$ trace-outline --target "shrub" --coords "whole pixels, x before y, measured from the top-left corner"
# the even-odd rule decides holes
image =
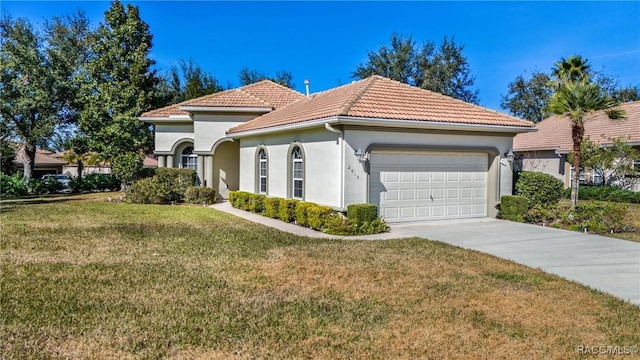
[[[314,204],[311,206],[307,207],[307,219],[308,225],[312,228],[316,230],[322,231],[324,227],[327,217],[333,212],[332,208],[328,206],[323,206]]]
[[[195,171],[191,169],[169,168],[155,168],[155,176],[162,182],[167,183],[170,187],[172,192],[178,199],[182,197],[188,187],[196,185],[197,179],[197,175]]]
[[[170,188],[166,182],[161,181],[158,177],[154,176],[154,177],[142,179],[135,182],[126,190],[126,194],[127,200],[134,203],[147,204],[161,204],[170,202],[172,198]]]
[[[556,206],[549,206],[545,207],[540,205],[535,205],[533,208],[529,209],[524,218],[525,222],[529,223],[540,224],[544,223],[551,224],[555,222],[559,217],[560,209]]]
[[[307,214],[307,210],[310,206],[314,206],[315,204],[307,202],[299,202],[296,207],[295,214],[296,223],[301,226],[308,227],[309,227]]]
[[[45,179],[41,181],[42,185],[42,192],[45,193],[56,193],[65,189],[65,186],[54,178],[55,177],[46,177]]]
[[[11,197],[24,196],[28,194],[27,188],[25,183],[23,180],[22,174],[18,173],[14,173],[13,175],[8,175],[4,173],[0,172],[0,192],[3,197]]]
[[[211,188],[206,187],[202,187],[190,186],[185,192],[184,196],[185,202],[196,204],[211,204],[215,202],[215,190]]]
[[[360,226],[366,222],[372,222],[378,218],[378,210],[376,205],[370,204],[352,204],[347,207],[347,218],[351,219],[355,226]]]
[[[323,226],[326,233],[336,235],[355,235],[357,228],[354,224],[353,220],[346,217],[340,213],[334,213],[336,212],[330,214],[325,218],[325,222]]]
[[[264,201],[267,197],[265,195],[259,194],[250,193],[249,195],[248,202],[248,210],[255,213],[262,213],[264,210]]]
[[[232,201],[232,206],[239,209],[244,210],[248,210],[249,208],[249,199],[252,194],[247,192],[241,191],[235,191],[233,197],[230,196],[230,201]]]
[[[297,205],[300,201],[298,200],[290,199],[282,199],[279,203],[278,217],[285,222],[295,222],[296,210]]]
[[[129,152],[121,154],[115,157],[111,163],[112,172],[124,185],[129,185],[138,178],[143,168],[143,155]]]
[[[527,213],[528,209],[528,202],[527,198],[520,196],[502,196],[500,206],[500,216],[505,219],[520,222],[524,222],[524,218]]]
[[[388,225],[380,218],[377,218],[370,222],[364,222],[357,230],[357,234],[374,234],[383,233],[389,231]]]
[[[550,175],[538,172],[530,172],[526,171],[520,173],[519,178],[516,184],[516,194],[527,198],[530,207],[537,205],[557,205],[564,192],[562,180],[557,179]]]
[[[606,203],[584,202],[578,204],[575,209],[572,221],[567,215],[567,221],[582,228],[586,228],[593,232],[600,233],[606,233],[612,230],[617,232],[625,230],[625,218],[629,209],[628,205],[621,203]]]
[[[267,217],[274,218],[278,218],[280,201],[284,199],[278,198],[268,198],[268,197],[264,199],[264,208],[263,215]]]

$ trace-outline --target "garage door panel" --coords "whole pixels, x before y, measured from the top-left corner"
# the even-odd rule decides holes
[[[402,153],[381,153],[373,152],[371,160],[371,170],[370,201],[379,206],[380,213],[389,222],[395,222],[487,216],[487,177],[488,159],[486,154]]]

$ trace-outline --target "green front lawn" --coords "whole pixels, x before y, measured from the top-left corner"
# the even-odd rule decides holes
[[[486,255],[435,242],[413,239],[382,241],[332,241],[296,237],[203,207],[143,205],[106,202],[107,193],[48,199],[6,202],[0,206],[1,259],[0,308],[0,354],[7,358],[330,358],[432,358],[436,359],[517,358],[565,359],[578,357],[577,346],[640,346],[640,308],[551,275]]]

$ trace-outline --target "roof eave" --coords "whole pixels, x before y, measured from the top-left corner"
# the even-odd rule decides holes
[[[338,119],[341,124],[352,125],[386,127],[405,128],[422,129],[445,130],[471,131],[490,132],[520,133],[533,132],[537,131],[537,128],[530,126],[516,126],[462,123],[442,122],[418,120],[408,120],[386,119],[359,117],[355,117],[339,116]]]
[[[468,131],[514,133],[534,132],[538,129],[534,127],[518,126],[490,125],[474,124],[437,122],[414,120],[406,120],[367,118],[343,116],[334,116],[319,119],[258,129],[226,133],[233,138],[238,138],[256,135],[297,130],[325,124],[325,123],[364,126],[421,129],[446,130]]]
[[[223,112],[227,113],[231,112],[244,113],[268,113],[274,109],[271,107],[231,107],[209,106],[180,106],[179,109],[183,111],[193,112]]]
[[[189,115],[174,115],[170,116],[142,116],[138,117],[139,120],[144,122],[155,123],[179,122],[191,122],[192,120]]]

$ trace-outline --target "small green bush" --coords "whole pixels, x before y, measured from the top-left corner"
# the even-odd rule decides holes
[[[301,226],[308,227],[309,227],[307,214],[307,210],[310,206],[314,206],[315,204],[307,202],[301,202],[296,205],[295,215],[296,223]]]
[[[279,207],[278,216],[282,221],[287,222],[295,222],[296,210],[297,205],[300,201],[292,199],[282,199],[279,203]]]
[[[606,201],[624,203],[640,203],[640,192],[636,192],[629,190],[613,186],[580,186],[579,191],[579,200],[591,200]],[[565,197],[570,199],[571,188],[565,190]]]
[[[588,201],[577,204],[572,220],[568,218],[568,221],[583,228],[587,228],[589,231],[599,233],[606,233],[612,230],[616,232],[622,231],[626,228],[625,219],[629,209],[628,205],[623,203],[600,203]]]
[[[559,217],[560,209],[556,206],[550,205],[546,207],[539,205],[535,205],[533,208],[529,209],[524,218],[525,222],[529,223],[538,224],[550,224],[555,222]]]
[[[336,235],[355,235],[357,228],[354,224],[352,219],[347,218],[340,213],[333,212],[326,217],[323,227],[324,232],[329,234]]]
[[[281,200],[283,200],[284,199],[272,197],[274,198],[270,198],[268,197],[264,199],[264,208],[263,215],[267,217],[274,218],[278,218],[279,212],[279,205]]]
[[[378,210],[376,205],[370,204],[354,204],[348,205],[347,210],[347,217],[353,221],[354,225],[359,227],[366,222],[370,223],[378,218]]]
[[[164,204],[173,201],[170,187],[168,186],[166,182],[161,181],[158,177],[154,176],[154,177],[142,179],[135,182],[126,190],[126,197],[128,201],[141,204]]]
[[[527,213],[528,209],[528,202],[527,198],[520,196],[512,196],[502,196],[500,206],[500,216],[504,219],[520,222],[524,222],[524,218]]]
[[[564,192],[562,181],[550,175],[538,172],[532,172],[524,171],[519,174],[519,178],[516,184],[516,194],[524,197],[528,199],[528,203],[530,207],[537,205],[557,205]]]
[[[327,206],[323,206],[314,204],[314,205],[307,207],[307,221],[309,226],[315,230],[322,231],[324,227],[327,218],[333,211],[331,207]]]
[[[215,201],[215,190],[211,188],[205,187],[200,187],[192,186],[187,188],[185,192],[184,198],[185,202],[193,204],[213,204]]]
[[[27,187],[25,182],[21,173],[14,173],[13,175],[9,175],[0,172],[0,194],[4,197],[12,197],[23,196],[28,195]]]
[[[241,191],[236,191],[235,194],[234,201],[232,205],[236,208],[243,210],[249,210],[249,201],[251,194],[252,193]]]
[[[191,186],[195,186],[197,181],[197,175],[195,171],[191,169],[175,168],[156,168],[155,175],[160,181],[165,183],[169,186],[172,193],[176,200],[181,199],[187,188]]]
[[[357,234],[376,234],[390,231],[388,226],[381,218],[377,218],[370,222],[363,222],[357,230]]]
[[[264,201],[266,198],[266,196],[261,194],[256,194],[252,193],[249,195],[248,204],[248,210],[255,213],[262,213],[264,210]]]
[[[238,191],[230,191],[228,200],[231,205],[231,206],[235,208],[235,203],[237,196]]]

